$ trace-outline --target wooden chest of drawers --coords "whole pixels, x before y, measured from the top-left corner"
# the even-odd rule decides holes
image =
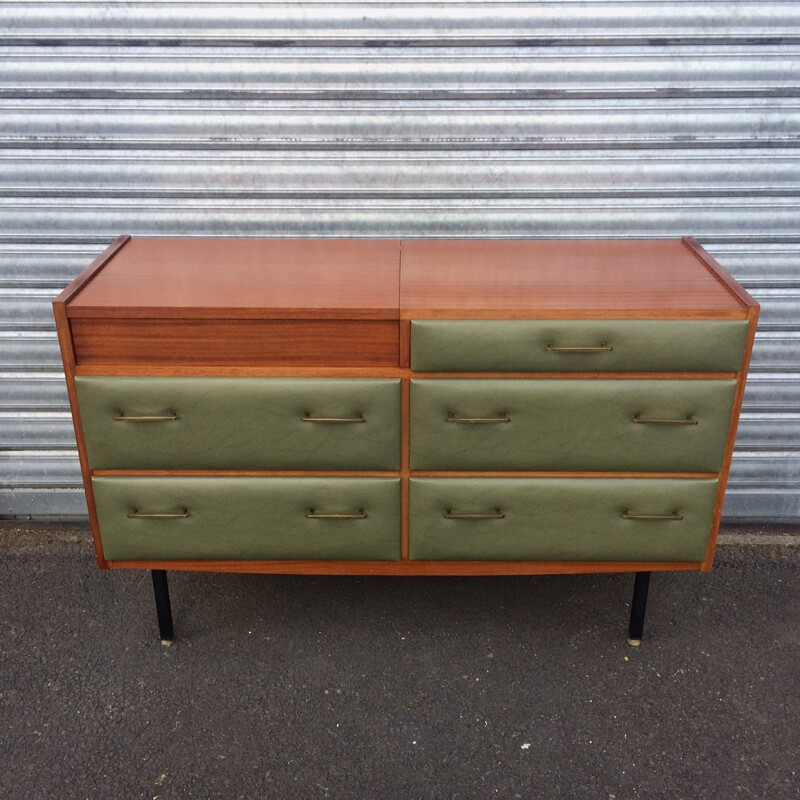
[[[169,638],[166,569],[333,574],[454,575],[636,571],[641,619],[650,570],[710,570],[759,305],[693,241],[430,241],[147,239],[121,237],[54,301],[55,310],[99,566],[153,569],[163,637]]]

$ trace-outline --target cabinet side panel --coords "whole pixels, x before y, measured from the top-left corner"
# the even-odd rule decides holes
[[[721,520],[733,453],[749,367],[753,349],[760,308],[757,304],[748,308],[748,322],[749,326],[746,346],[740,370],[737,376],[737,387],[731,417],[722,469],[720,473],[718,490],[711,530],[705,558],[703,564],[703,571],[709,571],[712,567],[719,527]]]
[[[66,382],[82,475],[97,562],[100,568],[104,570],[108,566],[104,556],[91,481],[91,477],[75,382],[75,358],[69,323],[64,302],[58,299],[53,304],[54,314],[64,368]]]

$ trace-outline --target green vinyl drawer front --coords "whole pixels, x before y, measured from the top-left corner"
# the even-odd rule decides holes
[[[409,557],[416,560],[504,560],[700,562],[704,559],[713,515],[718,480],[714,479],[625,478],[411,478],[410,485]]]
[[[690,472],[718,472],[723,460],[736,387],[735,380],[655,379],[419,379],[411,380],[411,468],[417,470],[655,471]]]
[[[400,381],[393,379],[79,377],[75,379],[90,468],[95,469],[211,469],[396,470],[400,464]]]
[[[411,324],[411,368],[418,371],[555,372],[593,372],[597,371],[642,372],[736,372],[741,368],[748,327],[747,320],[414,320]]]
[[[398,560],[400,556],[400,478],[280,477],[94,477],[93,487],[104,554],[110,560],[249,560],[271,559]]]

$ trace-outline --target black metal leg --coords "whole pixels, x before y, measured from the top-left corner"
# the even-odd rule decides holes
[[[642,637],[646,608],[650,578],[651,572],[637,572],[635,576],[634,589],[631,605],[631,611],[628,636],[628,643],[634,646],[640,645]]]
[[[166,570],[151,570],[154,592],[160,637],[163,642],[168,642],[172,640],[174,636],[173,624]]]

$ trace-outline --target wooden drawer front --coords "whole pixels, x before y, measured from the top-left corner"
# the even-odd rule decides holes
[[[689,472],[718,472],[722,463],[736,385],[730,380],[418,379],[411,386],[411,469],[422,470],[676,471]]]
[[[277,478],[237,477],[189,478],[169,477],[95,477],[93,485],[104,555],[108,560],[217,560],[291,559],[396,560],[400,558],[400,480],[396,478]]]
[[[76,384],[90,466],[94,469],[356,469],[393,470],[400,466],[400,381],[391,379],[76,377]]]
[[[713,516],[717,479],[525,478],[412,478],[410,489],[410,558],[421,560],[668,561],[701,562],[704,558]]]
[[[633,371],[640,372],[684,371],[695,372],[737,372],[741,367],[747,332],[747,320],[679,320],[421,320],[411,322],[411,368],[418,371],[555,372]]]
[[[309,366],[350,366],[397,365],[399,356],[399,330],[397,321],[371,320],[337,320],[179,319],[129,319],[78,317],[70,320],[77,365],[201,365],[265,366],[274,365]]]

